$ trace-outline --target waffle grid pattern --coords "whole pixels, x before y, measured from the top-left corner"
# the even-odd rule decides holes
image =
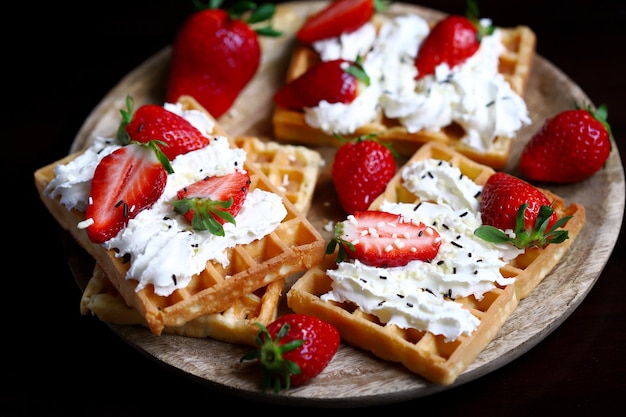
[[[522,298],[526,297],[560,260],[575,239],[585,222],[584,208],[576,203],[566,207],[561,198],[549,192],[549,197],[555,201],[555,209],[559,216],[568,215],[574,216],[566,225],[570,238],[560,245],[550,245],[544,249],[535,249],[519,256],[500,270],[505,277],[516,277],[516,283],[503,287],[497,287],[478,300],[473,297],[458,298],[454,301],[463,304],[482,322],[470,336],[464,336],[447,343],[442,337],[426,332],[399,329],[396,325],[385,325],[372,315],[365,313],[350,303],[323,302],[320,297],[331,289],[331,278],[324,272],[335,265],[336,254],[327,255],[321,265],[307,272],[292,286],[287,295],[288,305],[296,312],[314,314],[337,326],[346,342],[371,352],[383,359],[401,363],[414,372],[435,383],[450,385],[456,379],[495,336]],[[472,160],[444,145],[429,143],[420,148],[408,163],[431,158],[446,161],[459,168],[462,173],[480,185],[485,183],[494,170]],[[388,185],[386,191],[373,202],[370,208],[375,210],[385,200],[393,202],[416,203],[420,200],[401,186],[401,176],[399,171]]]
[[[235,145],[246,150],[249,161],[257,165],[268,178],[294,205],[297,209],[306,214],[310,208],[315,187],[320,169],[321,159],[319,152],[303,146],[297,146],[262,140],[256,137],[242,136],[234,138]]]
[[[203,315],[178,326],[165,326],[162,332],[200,338],[207,337],[232,343],[254,345],[256,335],[258,331],[257,322],[267,326],[277,315],[278,307],[284,285],[284,278],[273,282],[253,292],[236,299],[232,306],[222,312]],[[249,163],[253,163],[262,170],[270,182],[280,189],[299,211],[306,215],[310,207],[317,178],[321,159],[319,153],[304,147],[279,144],[275,142],[263,141],[255,137],[243,136],[233,139],[234,145],[246,150]],[[83,293],[81,300],[81,314],[95,314],[105,322],[122,325],[147,325],[146,321],[134,308],[128,307],[119,293],[106,277],[100,267],[96,265],[93,275]],[[208,265],[207,269],[214,272],[202,274],[206,281],[203,286],[208,287],[214,275],[225,275],[234,271],[215,271],[216,265]],[[299,232],[297,228],[285,227],[283,232],[289,232],[289,236],[281,238],[287,241],[294,241]],[[243,265],[262,262],[262,259],[249,263],[242,258]],[[186,102],[183,105],[188,108],[195,106]]]
[[[252,293],[247,294],[235,301],[229,308],[222,312],[204,315],[191,320],[180,326],[165,326],[162,333],[173,334],[188,337],[203,338],[207,337],[231,343],[254,346],[258,328],[254,323],[260,323],[266,326],[276,318],[280,299],[283,290],[284,280],[277,280]],[[140,325],[147,326],[146,320],[134,309],[128,306],[99,266],[95,265],[93,274],[86,287],[81,298],[80,310],[82,315],[93,314],[101,320],[110,324],[123,325]]]
[[[225,311],[239,299],[260,289],[319,263],[323,256],[325,243],[322,236],[296,207],[270,180],[263,172],[259,164],[247,160],[245,166],[251,178],[250,190],[260,189],[281,195],[283,204],[287,211],[287,215],[274,231],[263,238],[246,245],[238,245],[228,250],[229,265],[225,267],[210,261],[203,272],[192,277],[190,284],[166,297],[155,295],[152,285],[135,292],[137,281],[125,278],[129,267],[128,260],[90,241],[85,230],[75,227],[84,218],[84,214],[76,210],[69,211],[57,200],[44,195],[44,189],[54,176],[54,167],[60,163],[67,163],[79,154],[75,153],[37,170],[34,175],[35,183],[44,204],[62,227],[70,232],[76,241],[90,254],[128,305],[139,313],[153,333],[160,335],[165,326],[178,327],[201,316]],[[185,109],[205,110],[192,98],[187,96],[179,100]],[[217,134],[224,134],[217,123],[213,132]]]

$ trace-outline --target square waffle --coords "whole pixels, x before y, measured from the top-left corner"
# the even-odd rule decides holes
[[[206,337],[227,342],[255,346],[255,339],[258,332],[257,322],[266,326],[276,318],[285,280],[277,280],[254,292],[237,299],[232,306],[222,312],[204,315],[191,320],[180,326],[164,326],[163,333],[176,334],[188,337],[202,338]],[[248,136],[234,138],[235,145],[245,149],[249,160],[259,165],[273,184],[280,189],[296,208],[306,215],[310,207],[319,171],[321,158],[318,152],[299,146],[285,145]],[[96,265],[92,276],[84,290],[80,305],[81,313],[85,315],[91,313],[108,323],[122,325],[148,325],[143,317],[134,309],[128,306],[115,288],[106,277],[100,267]]]
[[[256,137],[246,136],[240,136],[233,139],[235,145],[246,150],[248,160],[257,165],[268,178],[294,205],[297,209],[306,214],[310,208],[322,161],[321,156],[318,151],[302,146],[297,146],[286,144],[280,144],[274,141],[265,141]]]
[[[483,164],[498,169],[503,169],[509,158],[513,138],[507,137],[494,137],[492,147],[485,152],[472,148],[461,141],[466,132],[458,123],[452,123],[438,131],[426,130],[411,133],[396,120],[384,117],[381,110],[377,119],[357,129],[353,134],[344,136],[349,137],[376,134],[380,140],[390,142],[402,156],[410,157],[423,143],[436,142],[448,145],[457,151]],[[511,28],[499,28],[502,34],[501,41],[506,50],[499,56],[499,71],[509,83],[514,91],[523,97],[530,74],[536,41],[536,36],[532,30],[524,25]],[[340,146],[341,142],[330,134],[306,124],[304,111],[289,109],[276,105],[272,116],[273,136],[280,141],[300,143],[312,146]],[[312,47],[302,44],[296,44],[291,59],[286,78],[287,83],[304,73],[311,67],[320,61],[319,55]]]
[[[251,293],[245,295],[236,300],[232,305],[222,312],[203,315],[193,319],[179,326],[164,326],[162,333],[179,335],[187,337],[203,338],[208,337],[213,339],[231,343],[255,346],[255,339],[259,329],[254,323],[260,323],[266,326],[276,318],[285,280],[281,279],[273,282]],[[141,325],[149,327],[145,319],[136,309],[129,307],[100,267],[96,264],[93,274],[83,292],[80,303],[80,310],[82,315],[93,314],[101,320],[110,324],[123,325]]]
[[[89,239],[85,230],[77,227],[78,223],[84,220],[84,213],[77,210],[68,210],[56,199],[51,198],[44,193],[46,186],[54,177],[54,169],[57,164],[66,164],[80,153],[75,153],[39,169],[34,174],[35,183],[44,204],[62,227],[70,232],[74,239],[92,256],[127,304],[139,313],[153,333],[159,335],[166,326],[177,327],[201,316],[225,311],[239,299],[260,289],[319,263],[323,256],[325,243],[321,235],[306,218],[281,192],[262,171],[257,164],[246,160],[245,167],[251,178],[250,190],[259,189],[280,195],[287,214],[283,220],[274,231],[262,238],[245,245],[238,245],[227,250],[229,264],[227,268],[216,262],[208,262],[204,271],[193,276],[188,286],[177,290],[168,296],[158,296],[150,285],[137,291],[137,281],[125,278],[129,267],[128,260],[115,255],[114,251],[92,243]],[[200,110],[205,110],[191,99],[190,103]]]
[[[480,324],[469,336],[463,335],[451,341],[447,341],[440,335],[413,329],[405,329],[383,323],[375,316],[364,312],[351,302],[340,303],[321,300],[321,296],[331,290],[332,279],[325,272],[336,264],[336,254],[326,256],[322,263],[306,272],[290,289],[286,297],[290,308],[297,312],[315,315],[337,326],[344,341],[355,346],[371,352],[383,359],[401,363],[412,371],[435,383],[450,385],[455,380],[494,337],[521,300],[527,296],[561,259],[576,238],[585,223],[585,211],[583,206],[575,203],[566,206],[563,199],[543,189],[549,196],[559,217],[573,216],[564,227],[568,232],[570,238],[560,244],[552,244],[543,249],[528,249],[500,269],[503,277],[516,279],[513,283],[497,287],[486,293],[480,301],[472,296],[454,299],[480,320]],[[431,158],[446,161],[459,168],[462,173],[479,185],[483,185],[494,172],[492,168],[478,163],[447,146],[432,142],[422,146],[408,162],[419,161]],[[403,203],[418,203],[419,199],[403,187],[400,171],[388,185],[384,193],[373,202],[369,209],[378,209],[384,201]]]

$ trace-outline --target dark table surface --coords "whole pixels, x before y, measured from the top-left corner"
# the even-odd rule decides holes
[[[31,175],[36,169],[66,155],[74,137],[91,110],[123,76],[169,43],[178,27],[193,10],[192,1],[112,1],[66,6],[53,2],[23,2],[5,14],[3,59],[5,108],[0,125],[4,142],[10,146],[1,169],[10,191],[4,196],[10,254],[4,255],[2,333],[4,352],[0,414],[8,416],[45,415],[159,415],[174,412],[179,416],[210,415],[220,409],[227,413],[257,407],[296,412],[295,408],[242,401],[234,394],[213,391],[157,364],[118,337],[111,329],[93,317],[81,316],[78,308],[80,296],[64,255],[59,228],[39,200]],[[527,353],[482,378],[432,396],[374,407],[376,411],[420,413],[427,410],[428,415],[607,415],[626,406],[626,313],[625,242],[623,231],[609,260],[596,283],[579,307],[555,330]],[[626,147],[625,53],[626,37],[626,5],[616,0],[494,2],[479,1],[481,16],[492,18],[498,26],[528,25],[537,33],[537,52],[557,66],[585,91],[594,104],[609,106],[609,119],[623,160]],[[465,3],[461,1],[423,1],[418,4],[450,13],[464,13]],[[18,27],[5,24],[13,18]]]

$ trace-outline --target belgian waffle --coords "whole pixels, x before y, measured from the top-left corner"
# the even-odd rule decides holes
[[[292,202],[297,209],[306,214],[311,206],[313,194],[319,173],[321,161],[321,155],[316,151],[303,146],[297,146],[286,144],[280,144],[274,141],[265,141],[256,137],[246,136],[234,137],[234,144],[246,150],[248,160],[258,165],[261,170],[278,189],[285,194],[286,198]]]
[[[162,332],[191,337],[207,337],[232,343],[254,345],[258,329],[255,323],[260,323],[266,326],[276,318],[280,299],[283,291],[284,280],[278,280],[252,293],[247,294],[236,300],[232,306],[222,312],[204,315],[191,320],[180,326],[165,326]],[[310,207],[321,160],[319,153],[304,147],[280,144],[269,141],[263,141],[255,137],[246,136],[234,138],[235,145],[245,149],[249,160],[259,165],[272,183],[285,193],[286,197],[305,215]],[[93,274],[84,291],[81,300],[81,313],[85,315],[91,313],[108,323],[122,325],[148,325],[143,317],[134,309],[128,306],[115,288],[105,276],[101,268],[96,265]]]
[[[254,323],[260,323],[266,326],[276,318],[280,299],[283,291],[284,280],[277,280],[254,292],[242,296],[223,312],[204,315],[191,320],[180,326],[167,326],[163,327],[163,333],[200,338],[208,337],[214,339],[236,344],[255,345],[255,339],[259,329]],[[82,315],[94,314],[101,320],[110,324],[125,325],[142,325],[148,328],[148,323],[138,311],[128,306],[111,282],[104,274],[100,267],[96,264],[93,274],[83,292],[80,304],[80,310]]]
[[[288,307],[299,313],[313,314],[337,326],[344,341],[373,353],[383,359],[401,363],[414,372],[435,383],[450,384],[454,381],[495,336],[522,298],[527,296],[560,260],[576,238],[585,223],[585,211],[583,206],[573,203],[567,206],[562,198],[542,189],[554,203],[554,207],[559,217],[573,215],[565,226],[570,238],[560,244],[552,244],[543,249],[531,249],[513,259],[500,270],[504,278],[515,278],[514,283],[496,287],[479,300],[473,297],[455,298],[456,302],[460,303],[481,321],[478,327],[468,336],[463,335],[452,341],[447,341],[439,335],[413,329],[404,329],[383,323],[375,316],[364,312],[351,303],[324,302],[320,297],[331,290],[331,278],[325,273],[336,263],[336,255],[327,255],[323,263],[305,273],[291,288],[287,294]],[[436,143],[430,143],[421,147],[408,163],[432,158],[449,162],[479,185],[483,185],[495,170],[476,162],[449,147]],[[369,209],[378,209],[384,201],[394,202],[417,203],[419,199],[403,187],[400,171],[389,183],[385,192],[372,203]]]
[[[384,117],[381,112],[376,120],[360,127],[352,134],[343,135],[349,137],[376,134],[380,140],[390,142],[400,154],[409,157],[424,143],[435,142],[449,145],[459,152],[481,163],[502,170],[508,161],[513,138],[507,137],[494,137],[492,147],[484,152],[471,147],[460,140],[466,133],[458,123],[452,123],[438,131],[424,130],[411,133],[396,120]],[[530,74],[535,49],[536,37],[531,29],[523,25],[511,28],[499,28],[502,34],[501,40],[506,49],[499,57],[499,71],[509,83],[515,92],[523,97]],[[306,124],[304,111],[276,106],[272,115],[273,133],[276,140],[306,144],[312,146],[340,146],[341,142],[331,134]],[[319,55],[309,45],[296,44],[287,73],[286,82],[290,81],[304,73],[311,67],[320,61]]]
[[[57,199],[49,198],[44,192],[46,185],[54,178],[54,167],[58,164],[67,163],[79,154],[75,153],[36,171],[34,175],[36,185],[44,204],[62,227],[70,232],[74,239],[92,256],[127,304],[138,312],[154,334],[161,334],[165,326],[177,327],[201,316],[225,311],[239,299],[268,285],[315,265],[322,259],[324,251],[324,241],[321,235],[298,209],[271,182],[256,164],[247,161],[244,166],[251,178],[250,190],[259,189],[280,195],[287,214],[275,230],[263,238],[246,245],[238,245],[228,250],[229,266],[225,267],[216,262],[208,262],[203,273],[194,275],[187,287],[177,290],[168,296],[155,295],[152,285],[136,291],[137,281],[125,278],[129,263],[123,258],[116,257],[114,252],[91,242],[84,229],[80,229],[75,225],[84,220],[84,213],[77,210],[68,211]],[[198,109],[203,110],[198,104],[191,101]]]

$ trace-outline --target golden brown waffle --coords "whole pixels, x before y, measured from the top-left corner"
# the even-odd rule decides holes
[[[227,310],[198,317],[180,326],[165,326],[163,332],[185,336],[202,338],[207,337],[232,343],[255,345],[255,338],[258,331],[257,322],[267,326],[276,317],[285,280],[278,280],[250,294],[245,295],[237,300]],[[319,171],[321,156],[317,152],[304,147],[281,144],[269,141],[263,141],[255,137],[246,136],[234,138],[234,144],[246,150],[248,160],[259,165],[270,181],[285,193],[286,197],[305,215],[310,207]],[[95,315],[102,320],[111,324],[126,325],[148,325],[142,316],[134,309],[128,306],[104,274],[100,267],[96,265],[94,272],[85,289],[81,301],[81,313]]]
[[[259,329],[254,323],[260,323],[266,326],[276,318],[280,299],[283,290],[284,280],[277,280],[252,293],[247,294],[236,300],[232,306],[222,312],[204,315],[191,320],[180,326],[167,326],[163,327],[163,333],[200,338],[206,337],[231,343],[255,346],[255,339]],[[81,298],[80,310],[83,315],[94,314],[101,320],[111,324],[124,325],[141,325],[149,327],[144,318],[134,309],[128,306],[99,266],[95,265],[93,274],[86,287]]]
[[[258,165],[261,170],[278,189],[282,191],[298,210],[306,214],[311,206],[312,199],[320,169],[321,155],[316,151],[303,146],[297,146],[279,143],[272,141],[265,141],[255,137],[241,136],[234,139],[235,145],[246,150],[248,160]]]
[[[69,211],[56,200],[44,195],[45,186],[54,178],[54,167],[60,163],[67,163],[78,155],[72,154],[61,160],[39,169],[34,174],[35,182],[43,202],[54,217],[95,260],[128,305],[138,311],[152,332],[159,335],[166,326],[178,327],[196,318],[209,314],[223,312],[244,296],[266,286],[319,263],[323,256],[325,242],[320,234],[305,217],[271,182],[256,164],[247,161],[245,167],[251,178],[250,190],[259,189],[280,195],[288,214],[274,231],[263,238],[246,245],[238,245],[228,250],[229,265],[226,269],[219,263],[208,262],[203,272],[194,276],[186,288],[178,290],[166,297],[156,295],[151,285],[136,292],[137,281],[125,278],[129,265],[125,259],[116,257],[115,253],[91,242],[84,229],[77,228],[77,224],[84,219],[84,213],[76,210]]]
[[[466,134],[460,125],[454,123],[438,131],[423,130],[415,133],[410,133],[395,120],[380,115],[377,120],[361,127],[351,135],[343,135],[349,137],[373,134],[377,134],[379,139],[392,143],[394,147],[400,154],[409,157],[424,143],[435,142],[449,145],[459,152],[483,164],[501,170],[508,161],[513,138],[505,137],[496,137],[491,148],[486,152],[479,151],[468,146],[459,140]],[[524,25],[511,28],[501,28],[503,44],[506,50],[501,54],[499,62],[499,71],[510,84],[514,91],[523,96],[530,73],[535,49],[536,37],[533,31]],[[307,125],[304,112],[276,106],[272,115],[273,133],[276,140],[306,144],[312,146],[340,146],[341,142],[332,135]],[[288,71],[286,81],[288,82],[302,74],[319,61],[319,55],[309,46],[298,44],[294,50]]]
[[[331,278],[324,272],[335,265],[336,255],[327,255],[323,263],[307,272],[292,286],[287,295],[288,306],[296,312],[312,314],[337,326],[344,341],[373,353],[383,359],[404,364],[407,368],[433,382],[443,384],[452,384],[456,379],[495,336],[522,298],[527,296],[560,260],[576,238],[585,223],[585,207],[575,203],[566,206],[563,199],[547,191],[548,198],[554,201],[554,207],[559,217],[573,215],[564,228],[568,231],[569,239],[560,244],[552,244],[543,249],[530,249],[500,269],[503,277],[515,277],[515,283],[502,287],[498,287],[487,293],[481,301],[471,297],[458,298],[454,300],[470,310],[480,321],[478,328],[469,336],[462,336],[451,342],[446,342],[443,337],[426,332],[404,329],[382,323],[375,316],[364,312],[352,304],[321,301],[320,296],[331,290]],[[462,173],[482,186],[495,170],[475,162],[447,146],[435,143],[430,143],[421,147],[409,162],[432,158],[447,161],[460,169]],[[402,186],[399,172],[389,184],[385,192],[372,203],[370,209],[376,209],[386,200],[392,202],[416,203],[420,200]]]

